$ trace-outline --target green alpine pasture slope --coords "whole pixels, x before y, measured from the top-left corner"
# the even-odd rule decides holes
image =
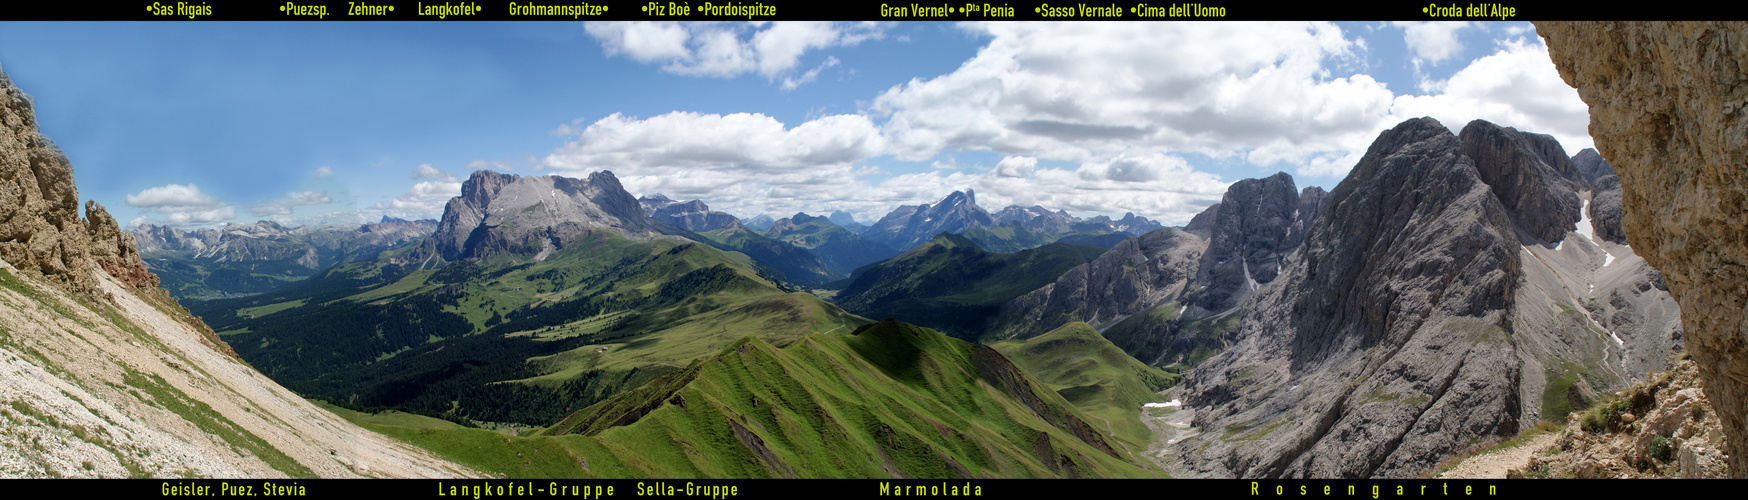
[[[514,437],[482,430],[366,426],[428,448],[466,465],[512,477],[989,478],[1075,477],[1163,477],[1159,469],[1128,453],[1105,432],[1103,423],[1076,407],[995,350],[896,321],[885,321],[849,331],[806,335],[779,348],[759,337],[746,337],[685,368],[591,406],[534,436]]]
[[[786,292],[762,275],[745,255],[677,239],[635,241],[602,232],[589,241],[546,256],[507,255],[427,269],[405,257],[408,249],[386,252],[373,261],[341,265],[304,284],[255,297],[202,303],[199,311],[252,365],[293,390],[362,407],[394,407],[447,418],[546,426],[586,405],[680,369],[750,334],[781,343],[814,332],[847,331],[867,322],[807,294]]]
[[[1131,357],[1086,323],[1073,322],[1034,338],[999,342],[989,345],[1005,355],[1089,416],[1108,426],[1108,430],[1134,450],[1146,449],[1151,443],[1153,433],[1138,419],[1142,406],[1147,403],[1167,401],[1158,392],[1176,384],[1182,376],[1149,366]]]

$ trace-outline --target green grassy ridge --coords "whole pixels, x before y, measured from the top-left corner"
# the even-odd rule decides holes
[[[384,260],[341,265],[308,285],[255,297],[218,302],[233,309],[213,315],[239,354],[279,382],[299,392],[372,407],[398,407],[457,418],[547,426],[575,410],[679,368],[745,335],[764,335],[783,342],[807,333],[850,328],[868,322],[810,295],[786,292],[763,276],[749,257],[693,242],[668,238],[643,242],[600,233],[536,262],[531,256],[503,254],[481,260],[457,262],[435,270],[421,270],[402,253],[389,253]]]
[[[1074,322],[1031,339],[996,342],[990,345],[1087,414],[1109,423],[1117,438],[1127,443],[1130,449],[1145,449],[1150,443],[1152,433],[1138,418],[1143,404],[1166,401],[1158,392],[1177,384],[1182,376],[1149,366],[1130,356],[1086,323]]]
[[[858,328],[855,334],[812,334],[779,348],[758,338],[747,337],[681,371],[588,408],[546,431],[542,436],[589,436],[618,461],[647,476],[682,477],[1152,477],[1142,465],[1128,462],[1075,407],[994,351],[894,320]]]
[[[1073,267],[1090,262],[1106,250],[1099,248],[1056,243],[1010,254],[987,252],[963,236],[944,233],[889,260],[860,269],[854,280],[834,297],[835,302],[850,312],[876,318],[891,317],[936,329],[961,338],[976,338],[982,334],[986,320],[997,312],[1004,303],[1020,295],[1050,283]]]

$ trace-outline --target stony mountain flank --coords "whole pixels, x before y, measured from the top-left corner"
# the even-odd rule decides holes
[[[1121,242],[1089,264],[1068,271],[1051,284],[1010,301],[992,323],[989,339],[1027,338],[1076,321],[1086,321],[1127,353],[1147,363],[1191,366],[1225,347],[1238,321],[1245,315],[1252,295],[1261,286],[1273,281],[1288,258],[1297,251],[1328,194],[1320,187],[1297,189],[1291,175],[1281,173],[1267,178],[1241,180],[1230,186],[1220,202],[1203,211],[1185,229],[1170,228],[1158,229]]]
[[[1417,477],[1480,439],[1512,435],[1544,418],[1562,419],[1567,411],[1589,403],[1587,387],[1613,391],[1650,372],[1666,369],[1682,338],[1675,306],[1654,283],[1655,274],[1629,248],[1595,238],[1583,208],[1593,194],[1553,139],[1476,120],[1457,135],[1430,117],[1407,121],[1381,134],[1347,178],[1329,194],[1293,254],[1282,257],[1278,276],[1254,289],[1231,345],[1187,374],[1180,393],[1202,434],[1174,445],[1187,474],[1244,477]],[[1204,229],[1217,237],[1224,226],[1216,216]],[[1223,214],[1235,203],[1229,198],[1217,209]]]
[[[78,218],[77,193],[68,159],[37,131],[31,100],[0,73],[0,335],[0,477],[435,477],[480,476],[477,472],[441,460],[427,452],[358,427],[298,397],[241,362],[197,320],[157,289],[158,278],[145,270],[130,234],[121,232],[112,216],[93,202],[86,205],[85,219]]]
[[[1622,226],[1635,251],[1662,272],[1672,294],[1679,301],[1689,349],[1699,367],[1705,391],[1723,418],[1732,478],[1748,478],[1748,322],[1748,286],[1748,190],[1743,164],[1748,165],[1748,54],[1748,24],[1736,22],[1629,22],[1589,23],[1536,22],[1562,78],[1576,89],[1589,106],[1590,131],[1602,156],[1612,162],[1621,182]]]

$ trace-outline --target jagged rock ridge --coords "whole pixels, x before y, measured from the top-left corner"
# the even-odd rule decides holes
[[[863,238],[884,244],[896,251],[904,251],[933,239],[935,235],[944,232],[960,234],[976,229],[992,228],[1004,224],[1016,224],[1030,231],[1042,233],[1061,234],[1076,232],[1123,232],[1135,237],[1164,226],[1157,222],[1129,213],[1117,220],[1101,215],[1086,219],[1071,216],[1065,211],[1052,212],[1040,206],[1023,207],[1010,206],[992,214],[976,204],[974,190],[954,191],[936,204],[909,205],[896,208],[860,234]]]
[[[1595,182],[1599,177],[1616,175],[1616,172],[1611,164],[1594,148],[1586,148],[1572,157],[1572,162],[1587,182]]]
[[[1748,478],[1748,335],[1743,335],[1748,297],[1748,245],[1748,183],[1741,166],[1748,163],[1748,124],[1745,117],[1748,58],[1748,26],[1733,22],[1621,23],[1537,23],[1537,31],[1546,39],[1550,55],[1563,78],[1589,105],[1590,131],[1602,156],[1612,162],[1620,179],[1625,235],[1639,254],[1664,274],[1670,290],[1680,303],[1683,324],[1688,328],[1688,348],[1698,363],[1705,391],[1723,418],[1732,478]]]

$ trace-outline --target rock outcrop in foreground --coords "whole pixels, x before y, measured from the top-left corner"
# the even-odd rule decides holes
[[[1716,22],[1649,23],[1537,23],[1562,78],[1576,88],[1590,110],[1590,131],[1600,151],[1616,168],[1621,186],[1624,230],[1635,251],[1662,272],[1681,310],[1690,352],[1698,363],[1705,391],[1723,417],[1733,478],[1748,478],[1748,322],[1748,222],[1748,126],[1748,24]]]
[[[1680,478],[1693,479],[1726,477],[1722,445],[1724,435],[1719,416],[1700,388],[1697,365],[1689,359],[1664,376],[1619,393],[1588,412],[1572,414],[1565,427],[1554,438],[1551,449],[1538,451],[1524,464],[1507,472],[1507,477],[1596,479],[1603,478]]]
[[[94,201],[86,203],[86,219],[79,218],[78,196],[69,160],[52,141],[38,132],[32,99],[14,85],[4,74],[0,74],[0,258],[21,269],[39,272],[57,282],[84,292],[97,292],[99,287],[89,274],[89,267],[94,263],[133,288],[156,288],[158,279],[148,272],[140,259],[131,235],[121,232],[114,218]]]

